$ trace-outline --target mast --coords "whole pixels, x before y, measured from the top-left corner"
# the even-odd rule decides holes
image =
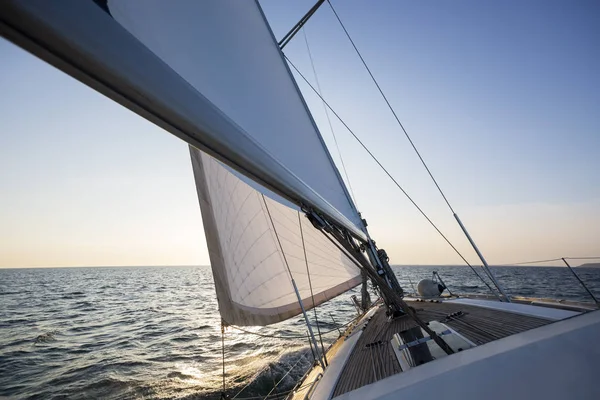
[[[402,294],[396,291],[368,260],[362,254],[361,247],[357,245],[348,233],[338,229],[327,222],[326,217],[324,218],[313,211],[307,210],[307,216],[316,228],[321,230],[324,235],[337,246],[352,255],[357,264],[378,286],[387,305],[403,312],[416,322],[435,342],[444,351],[448,354],[453,354],[454,352],[447,343],[432,330],[416,314],[402,299]]]
[[[375,243],[370,236],[367,227],[367,221],[361,217],[362,229],[366,236],[366,240],[364,244],[368,256],[372,266],[385,281],[388,286],[402,297],[404,292],[399,283],[388,262],[388,258],[386,252],[382,249],[377,249]],[[278,43],[279,47],[281,51],[282,59],[286,59],[282,52],[284,48],[299,30],[303,27],[319,8],[323,4],[325,0],[318,0],[314,5],[300,20]],[[335,168],[338,178],[344,189],[348,200],[360,217],[360,215],[337,168],[314,120],[297,84],[296,88],[301,96],[305,107],[315,127],[318,136],[331,161]],[[371,301],[368,296],[366,276],[363,270],[363,280],[361,294],[361,304],[364,306]],[[285,64],[291,79],[295,82],[293,75],[286,62]],[[386,303],[391,307],[393,302]],[[265,24],[269,25],[265,17]],[[400,307],[394,307],[399,311]]]
[[[221,313],[232,312],[224,320],[230,324],[268,324],[302,313],[301,307],[288,301],[297,291],[303,298],[301,285],[272,299],[253,298],[254,291],[271,270],[252,275],[256,268],[266,265],[282,277],[281,265],[267,264],[271,243],[258,240],[267,236],[247,232],[222,215],[229,215],[225,208],[241,186],[254,200],[259,192],[287,207],[307,207],[326,219],[328,227],[336,232],[333,253],[340,278],[317,294],[320,303],[359,284],[361,271],[347,265],[364,258],[359,246],[366,249],[371,261],[362,260],[368,276],[382,289],[388,304],[395,304],[400,310],[402,292],[366,231],[354,204],[264,17],[257,2],[234,2],[239,12],[231,13],[232,1],[166,3],[138,1],[101,3],[102,7],[92,1],[64,0],[61,8],[42,0],[22,1],[7,0],[0,2],[0,35],[161,127],[190,144],[205,228]],[[252,278],[234,280],[230,275],[239,270],[243,262],[241,274]],[[257,247],[237,254],[240,243]],[[258,211],[248,206],[246,218],[250,219]],[[255,259],[243,259],[250,250],[256,250]],[[243,186],[247,177],[257,186]],[[338,250],[341,242],[353,251]],[[308,152],[312,155],[310,162],[300,155]],[[223,182],[208,182],[206,177],[219,179]],[[206,172],[201,163],[209,163],[210,171]],[[244,99],[248,98],[255,99],[249,106]],[[324,243],[329,241],[315,232]],[[206,54],[212,55],[208,64]]]
[[[300,21],[291,28],[288,32],[278,43],[281,50],[287,45],[296,34],[306,23],[310,18],[318,9],[324,2],[326,0],[318,0],[312,8],[302,17]]]

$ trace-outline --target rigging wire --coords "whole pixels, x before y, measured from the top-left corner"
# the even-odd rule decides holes
[[[261,337],[269,338],[284,339],[305,339],[305,335],[279,335],[263,334],[256,332],[249,331],[242,328],[234,325],[230,325],[230,327],[238,330],[244,333],[249,334],[255,335]],[[356,318],[352,319],[352,320],[333,329],[321,333],[324,335],[337,331],[338,331],[338,328],[347,326],[354,322]]]
[[[341,163],[342,168],[344,172],[350,191],[352,199],[356,207],[358,207],[355,194],[353,190],[349,176],[346,168],[333,126],[331,120],[327,106],[323,103],[323,107],[328,123]],[[316,84],[319,94],[322,94],[322,90],[320,84],[317,74],[316,69],[310,48],[305,28],[302,28],[302,30],[307,50],[310,61]]]
[[[303,355],[301,355],[294,365],[289,369],[275,385],[273,389],[263,398],[266,399],[267,399],[276,388],[299,363],[303,360],[305,356]]]
[[[307,329],[307,331],[306,332],[308,341],[313,358],[315,360],[317,359],[316,355],[315,350],[313,347],[312,340],[311,342],[310,334]],[[318,349],[317,350],[318,352]]]
[[[449,355],[455,352],[444,339],[439,336],[424,322],[417,316],[416,311],[405,303],[400,294],[396,293],[394,289],[388,286],[382,277],[370,267],[369,263],[365,258],[362,263],[353,257],[350,260],[362,270],[368,270],[373,280],[378,283],[381,293],[389,297],[394,305],[397,306],[415,322],[426,333],[430,336],[441,349]],[[349,252],[353,251],[360,254],[360,249],[355,248],[349,241],[340,240],[339,236],[344,234],[340,231],[337,235],[332,229],[329,233],[324,229],[318,230],[335,246],[344,253],[344,249]]]
[[[298,213],[298,219],[301,237],[302,244],[306,266],[308,280],[311,296],[313,307],[314,314],[320,341],[321,347],[322,352],[325,364],[326,365],[328,364],[323,343],[320,327],[318,321],[316,307],[314,299],[314,295],[313,291],[308,262],[305,243],[303,234],[302,223],[299,210]]]
[[[306,324],[313,342],[314,342],[315,350],[318,356],[318,348],[315,337],[309,322],[308,317],[306,313],[304,308],[303,303],[298,290],[285,253],[282,246],[281,241],[276,229],[264,194],[261,193],[262,198],[272,227],[278,242],[281,253],[283,257],[284,262],[289,274],[291,281],[293,287],[297,297],[298,302],[302,311]],[[318,360],[321,365],[325,370],[325,365],[319,356]]]
[[[512,266],[530,264],[540,263],[556,261],[561,261],[561,257],[556,259],[539,260],[533,261],[529,261],[516,263],[504,264],[499,265],[501,266]]]
[[[443,199],[454,216],[458,220],[456,213],[450,203],[428,166],[424,159],[421,155],[409,134],[401,122],[398,116],[378,82],[368,66],[364,58],[359,50],[332,4],[330,0],[327,0],[327,2],[344,32],[371,78],[395,119],[408,141],[420,160],[425,169],[441,195]],[[499,292],[504,294],[501,288],[488,269],[484,267],[485,273],[488,277],[497,287]],[[475,250],[482,259],[483,263],[487,265],[486,262],[480,254],[476,247]],[[463,230],[462,223],[458,222]],[[477,274],[473,268],[472,269]]]
[[[232,397],[232,399],[244,400],[263,399],[265,398],[263,396],[259,396],[245,397],[240,398],[236,397],[238,396],[254,382],[254,380],[250,380],[237,394]],[[290,394],[290,393],[300,391],[300,390],[312,385],[314,383],[310,382],[285,392],[280,393],[279,396],[284,396]]]
[[[275,392],[275,396],[278,398],[279,398],[279,394],[277,390],[277,384],[279,384],[275,382],[275,377],[273,371],[272,365],[270,362],[269,367],[269,373],[271,377],[273,384],[274,385],[272,390],[267,394],[263,400],[266,400],[273,391]]]
[[[557,261],[562,261],[563,259],[576,260],[588,260],[600,259],[600,257],[562,257],[564,258],[559,258],[543,260],[529,261],[514,263],[503,264],[499,264],[499,266],[513,266],[531,264],[550,262]]]
[[[251,379],[237,394],[232,397],[232,399],[244,400],[265,399],[270,395],[267,395],[267,397],[259,396],[245,397],[239,398],[237,397],[255,381]],[[293,392],[296,392],[314,384],[310,382],[290,390],[273,396],[285,396]],[[293,369],[304,356],[302,354],[300,358],[296,363],[296,364],[292,366],[288,373]]]
[[[480,280],[487,286],[491,293],[495,294],[495,292],[489,284],[484,280],[482,276],[479,275],[479,274],[474,267],[471,266],[472,271],[473,271]],[[486,275],[491,281],[491,279],[484,267],[483,270],[486,271]],[[500,299],[502,298],[500,296],[496,296]]]
[[[330,0],[326,0],[335,16],[357,54],[378,90],[394,117],[406,137],[432,180],[452,213],[455,214],[454,210],[426,163],[399,118],[370,69],[367,64],[340,18],[333,6]]]
[[[326,101],[318,92],[315,88],[284,53],[284,57],[290,65],[323,102],[337,119],[342,123],[347,130],[383,171],[402,192],[405,196],[429,223],[448,244],[454,251],[476,274],[479,277],[474,268],[458,250],[419,206],[375,156],[338,114]],[[500,296],[492,290],[493,295]],[[483,281],[488,287],[487,283]]]
[[[313,385],[313,381],[303,385],[285,392],[280,393],[279,396],[284,396],[288,395],[293,392],[297,392],[305,388]],[[266,399],[262,396],[254,396],[252,397],[246,397],[238,398],[238,400],[245,400]],[[236,398],[237,397],[232,397],[232,399]],[[274,396],[276,395],[271,395]]]
[[[246,389],[253,383],[255,379],[253,378],[249,380],[247,384],[232,397],[232,399],[234,399],[236,398]],[[263,396],[259,397],[262,398],[262,397]]]

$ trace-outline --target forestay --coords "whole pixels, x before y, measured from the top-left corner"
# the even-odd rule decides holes
[[[330,299],[362,283],[360,272],[347,255],[343,253],[315,228],[299,210],[276,201],[271,193],[264,194],[255,189],[215,159],[190,146],[192,161],[221,316],[226,323],[240,325],[264,325],[284,320],[301,313],[301,308],[291,283],[291,273],[297,285],[305,308],[309,309]],[[312,299],[309,282],[309,272],[314,295]]]
[[[0,34],[152,121],[172,133],[295,203],[316,208],[360,238],[365,237],[360,218],[309,114],[257,3],[250,1],[219,0],[209,1],[182,0],[170,2],[154,0],[64,0],[59,3],[42,0],[17,1],[8,0],[0,2]]]

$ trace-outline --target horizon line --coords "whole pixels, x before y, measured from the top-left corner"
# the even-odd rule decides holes
[[[210,264],[203,265],[197,264],[179,264],[167,265],[161,264],[163,265],[89,265],[79,266],[75,265],[59,266],[34,266],[12,267],[6,267],[0,266],[0,269],[44,269],[67,268],[159,268],[182,267],[210,267]],[[468,265],[460,264],[392,264],[391,267],[468,267]],[[490,264],[490,267],[522,267],[526,268],[553,267],[559,267],[557,268],[566,267],[563,265],[518,265],[498,264],[500,265]],[[477,265],[473,267],[481,268],[481,265]]]

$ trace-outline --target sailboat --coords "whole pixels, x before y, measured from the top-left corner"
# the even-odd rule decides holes
[[[587,304],[544,302],[507,295],[480,253],[485,271],[496,288],[495,296],[438,296],[445,288],[441,280],[422,282],[420,293],[407,296],[391,269],[386,252],[376,246],[314,121],[281,50],[283,43],[276,40],[258,2],[246,1],[65,0],[61,2],[2,0],[0,4],[0,32],[2,36],[188,143],[223,327],[268,325],[303,314],[315,354],[315,363],[288,397],[302,399],[360,399],[431,398],[441,396],[451,399],[600,398],[595,369],[600,361],[600,312]],[[305,312],[368,281],[375,287],[381,299],[371,305],[365,288],[359,307],[361,312],[327,351],[320,350]],[[319,1],[286,37],[291,38],[324,1]],[[477,247],[456,215],[457,221],[478,253]]]

